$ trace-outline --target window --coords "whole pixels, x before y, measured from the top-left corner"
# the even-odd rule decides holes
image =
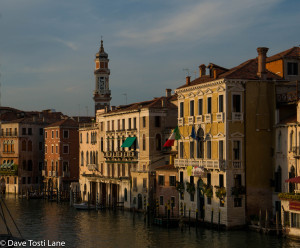
[[[190,158],[194,158],[194,141],[191,141],[190,144]]]
[[[281,189],[281,183],[282,185],[281,179],[282,177],[281,168],[280,165],[275,173],[275,192],[279,192],[283,191]]]
[[[69,162],[67,161],[63,161],[63,172],[68,172],[69,170]]]
[[[295,168],[296,167],[292,166],[289,173],[289,178],[294,178],[295,176]],[[295,184],[293,183],[289,183],[289,193],[294,193],[295,188]]]
[[[9,184],[9,177],[7,177],[7,184]]]
[[[287,65],[288,69],[287,72],[288,70],[288,75],[298,75],[298,63],[296,62],[288,62]]]
[[[224,156],[223,147],[224,146],[223,143],[224,143],[223,140],[219,140],[219,159],[222,160],[223,160]]]
[[[53,155],[54,151],[54,145],[51,145],[51,152]]]
[[[47,145],[45,145],[45,152],[47,155]]]
[[[180,174],[180,183],[183,183],[183,171],[181,171]]]
[[[242,198],[234,198],[234,207],[242,207]]]
[[[63,138],[67,139],[68,137],[69,139],[69,130],[63,130]]]
[[[293,131],[291,131],[290,134],[290,139],[289,146],[289,150],[292,151],[293,141]]]
[[[32,135],[32,128],[28,128],[28,135]]]
[[[233,156],[234,154],[233,160],[240,160],[240,143],[242,142],[235,140],[237,141],[233,141]]]
[[[80,133],[80,143],[82,143],[82,133]]]
[[[107,121],[107,131],[110,131],[110,121]]]
[[[22,177],[22,184],[26,184],[26,177]]]
[[[207,100],[207,113],[210,114],[212,113],[212,106],[211,101],[211,97],[208,97]]]
[[[54,138],[54,131],[52,129],[51,134],[51,138]]]
[[[203,113],[203,99],[199,99],[198,102],[198,115],[202,115]]]
[[[155,116],[155,127],[160,127],[160,116]]]
[[[42,135],[44,134],[43,129],[44,128],[39,128],[39,134]]]
[[[27,182],[29,184],[31,184],[31,177],[28,177]]]
[[[22,128],[22,135],[26,135],[26,128]]]
[[[56,145],[56,153],[58,153],[58,145]]]
[[[69,152],[69,145],[63,145],[63,152],[64,154],[68,154]]]
[[[104,146],[103,148],[104,144],[103,141],[104,143],[103,138],[102,136],[101,138],[100,144],[101,142],[100,146],[101,144],[101,148],[100,148],[103,153],[104,150]]]
[[[84,153],[85,152],[81,151],[81,166],[85,165],[84,164]]]
[[[28,171],[32,171],[32,169],[33,165],[32,160],[28,160]]]
[[[176,186],[176,176],[169,176],[169,185],[172,186]]]
[[[124,191],[124,201],[127,202],[127,188],[125,188]]]
[[[242,184],[241,174],[235,174],[234,177],[234,186],[237,188],[239,188],[243,185]]]
[[[171,207],[174,208],[175,206],[175,197],[173,195],[171,198]]]
[[[160,205],[163,206],[164,204],[164,200],[163,196],[160,196]]]
[[[207,141],[207,159],[211,159],[211,141]]]
[[[135,176],[133,179],[133,188],[137,190],[137,179]]]
[[[211,205],[211,198],[207,198],[207,205]]]
[[[146,149],[146,138],[144,133],[143,135],[142,138],[143,136],[142,140],[143,144],[142,142],[143,151],[147,150]]]
[[[59,133],[57,129],[56,131],[56,138],[60,137],[59,136]]]
[[[133,121],[133,129],[136,129],[136,118],[134,116]]]
[[[219,174],[219,187],[224,187],[224,175],[223,174]]]
[[[128,128],[130,131],[132,127],[131,126],[131,118],[129,118],[128,121]]]
[[[179,148],[180,154],[180,158],[184,158],[184,144],[185,143],[181,142],[180,141],[179,146],[180,150]]]
[[[147,188],[147,178],[143,178],[143,188]]]
[[[48,135],[47,134],[47,130],[45,133],[45,137],[46,139]]]
[[[155,143],[156,141],[156,150],[159,151],[161,150],[161,135],[160,134],[156,134]]]
[[[179,107],[180,113],[179,114],[180,118],[184,117],[184,102],[180,102],[180,109]]]
[[[118,119],[117,122],[117,130],[118,130],[122,129],[120,127],[120,119]]]
[[[103,131],[104,127],[103,129],[104,123],[102,122],[100,122],[100,131]]]
[[[190,103],[190,116],[194,116],[194,100],[191,100]]]
[[[241,95],[233,94],[232,97],[232,112],[239,112],[237,113],[241,112]]]
[[[89,133],[86,133],[86,143],[89,143]]]
[[[32,141],[29,140],[28,143],[28,151],[32,151]]]
[[[292,211],[291,216],[291,227],[300,229],[300,214],[294,213]]]
[[[158,178],[158,184],[162,186],[164,186],[164,176],[163,175],[159,175]]]
[[[218,108],[219,106],[218,112],[222,113],[223,111],[224,113],[224,105],[223,107],[224,101],[223,100],[224,96],[223,95],[219,95],[219,99],[218,100],[219,104]]]
[[[144,117],[146,116],[142,117],[143,128],[147,127],[146,126],[146,117]]]
[[[90,152],[86,151],[86,167],[89,163],[88,159],[89,161],[89,153]]]
[[[122,119],[122,130],[125,130],[125,119]]]
[[[210,186],[211,184],[211,173],[207,173],[207,185]]]

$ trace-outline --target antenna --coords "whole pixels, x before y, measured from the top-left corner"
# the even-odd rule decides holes
[[[126,93],[121,94],[125,96],[125,101],[127,106],[127,93]]]
[[[184,68],[183,71],[184,71],[188,74],[186,75],[189,76],[189,69],[188,68]]]
[[[196,80],[197,71],[192,72],[194,73],[195,77]]]

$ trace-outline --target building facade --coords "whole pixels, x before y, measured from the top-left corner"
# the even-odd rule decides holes
[[[271,210],[272,208],[270,179],[272,178],[272,170],[273,158],[270,151],[274,145],[274,133],[273,125],[275,118],[275,80],[282,79],[266,69],[266,58],[267,48],[258,48],[258,57],[247,61],[232,69],[228,69],[212,64],[207,65],[210,74],[206,76],[206,65],[199,66],[200,77],[191,82],[188,76],[186,80],[186,84],[180,87],[175,91],[178,95],[178,123],[182,137],[178,142],[178,157],[175,161],[175,165],[179,170],[180,182],[185,189],[182,194],[180,200],[187,209],[191,209],[194,216],[198,210],[201,218],[208,222],[220,223],[228,227],[243,225],[246,223],[246,216],[258,213],[260,208]]]
[[[64,190],[69,191],[71,182],[78,182],[79,178],[79,146],[78,123],[72,119],[69,118],[52,124],[45,127],[45,152],[43,173],[44,181],[44,186],[47,191]]]

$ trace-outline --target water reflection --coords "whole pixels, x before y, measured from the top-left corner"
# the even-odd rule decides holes
[[[30,200],[20,199],[13,196],[5,197],[5,201],[16,221],[25,239],[39,240],[62,241],[66,241],[66,247],[128,247],[179,247],[184,248],[203,247],[226,248],[293,248],[300,247],[300,243],[295,241],[287,240],[271,236],[265,236],[254,232],[244,231],[217,232],[212,230],[191,228],[190,231],[187,227],[182,233],[179,229],[166,229],[155,226],[150,226],[143,221],[143,215],[136,214],[134,220],[132,213],[124,211],[78,211],[72,208],[67,204],[58,204],[41,200]]]

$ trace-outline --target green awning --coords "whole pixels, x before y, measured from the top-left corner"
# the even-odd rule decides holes
[[[136,139],[136,137],[128,137],[124,142],[121,147],[123,148],[126,147],[131,147]]]

